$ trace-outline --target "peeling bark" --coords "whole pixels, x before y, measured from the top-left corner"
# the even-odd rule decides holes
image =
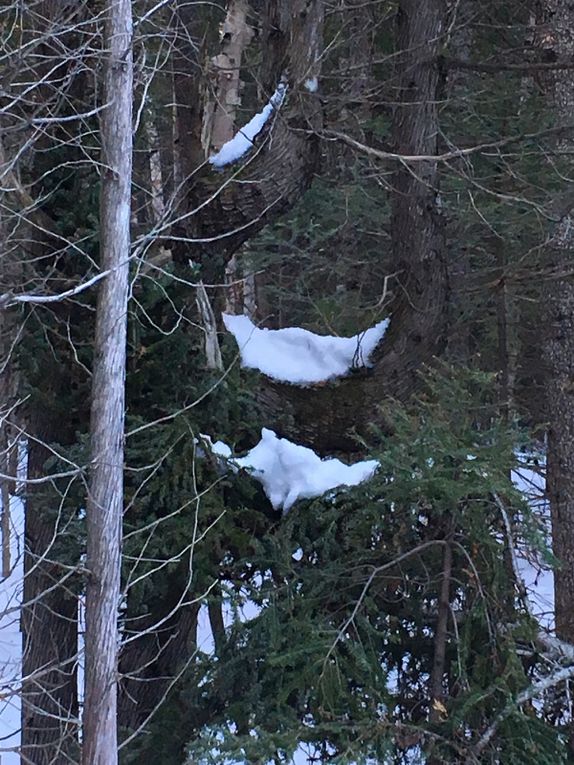
[[[206,358],[207,368],[213,370],[223,370],[223,364],[217,334],[217,325],[216,318],[203,282],[200,281],[196,288],[196,299],[205,339],[204,344]]]
[[[226,17],[221,30],[221,52],[211,60],[214,84],[213,101],[205,103],[202,135],[202,141],[206,155],[219,150],[234,134],[236,111],[241,102],[241,84],[240,74],[243,55],[255,32],[248,22],[249,5],[246,0],[232,0],[228,5]]]

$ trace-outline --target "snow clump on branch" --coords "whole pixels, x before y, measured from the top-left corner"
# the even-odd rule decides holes
[[[284,100],[287,89],[285,83],[280,83],[272,96],[261,112],[257,114],[228,141],[224,144],[218,152],[209,158],[209,163],[217,168],[221,168],[240,159],[253,148],[256,136],[262,131],[272,114],[280,108]]]
[[[223,314],[223,320],[227,330],[233,334],[239,346],[243,366],[258,370],[274,380],[299,385],[315,384],[346,375],[350,370],[368,366],[370,356],[384,335],[390,320],[386,319],[372,327],[352,337],[342,337],[319,335],[298,327],[273,330],[256,327],[247,316]]]
[[[357,485],[371,478],[379,466],[379,462],[375,460],[362,461],[348,466],[337,458],[322,459],[311,449],[277,436],[273,430],[262,428],[260,442],[243,457],[235,459],[227,445],[219,441],[212,445],[206,435],[201,438],[209,444],[214,454],[226,460],[233,470],[245,469],[262,484],[265,493],[275,510],[282,510],[285,515],[299,499],[313,499],[339,487]]]

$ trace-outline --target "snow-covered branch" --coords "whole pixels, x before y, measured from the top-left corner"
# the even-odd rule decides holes
[[[287,84],[282,82],[277,87],[274,93],[261,112],[257,114],[233,136],[233,138],[225,143],[218,152],[209,158],[210,164],[217,168],[221,168],[240,159],[253,148],[256,137],[260,134],[271,117],[282,106],[287,90]]]
[[[223,320],[227,330],[233,334],[239,346],[243,366],[257,370],[274,380],[303,386],[324,382],[347,374],[353,369],[369,366],[370,356],[384,335],[390,320],[386,319],[372,327],[352,337],[340,337],[316,334],[304,329],[296,327],[273,330],[258,327],[246,316],[234,316],[224,313]]]
[[[380,464],[375,460],[367,460],[348,465],[335,458],[322,459],[311,449],[279,437],[271,430],[262,428],[260,442],[243,457],[233,457],[230,448],[222,442],[211,443],[209,437],[203,437],[213,453],[227,461],[233,470],[244,469],[260,482],[274,509],[287,513],[298,500],[315,498],[337,488],[345,486],[355,486],[371,478]]]

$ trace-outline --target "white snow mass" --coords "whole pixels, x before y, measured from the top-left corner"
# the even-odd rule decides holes
[[[314,77],[307,79],[304,84],[306,89],[310,92],[313,93],[317,92],[318,88],[318,79],[315,75]]]
[[[218,152],[209,158],[209,162],[216,168],[220,168],[236,161],[245,155],[253,147],[255,138],[262,130],[273,112],[281,108],[286,92],[285,84],[279,84],[274,94],[261,112],[257,114],[243,127],[235,134],[233,138],[224,144]]]
[[[22,671],[21,667],[22,651],[22,638],[19,621],[19,608],[22,601],[23,579],[24,510],[21,499],[13,496],[10,500],[11,527],[10,532],[10,544],[13,566],[10,576],[0,582],[0,757],[1,765],[19,765],[20,757],[16,749],[20,743],[21,709],[20,694]]]
[[[386,319],[363,332],[351,337],[340,337],[315,334],[305,329],[294,327],[277,330],[256,327],[247,316],[223,314],[223,320],[227,330],[233,334],[239,346],[243,367],[256,369],[271,378],[283,382],[300,385],[318,383],[346,375],[353,368],[368,366],[370,355],[384,335],[390,320]]]
[[[274,509],[281,509],[284,514],[300,499],[310,499],[318,497],[329,491],[342,486],[355,486],[371,478],[379,465],[378,461],[370,460],[348,465],[335,458],[322,459],[311,449],[278,437],[273,430],[262,428],[260,442],[243,457],[228,460],[233,469],[247,469],[261,484]],[[214,453],[228,457],[228,448],[218,442],[214,445]]]
[[[540,554],[530,550],[525,550],[523,545],[518,545],[516,551],[519,570],[528,595],[530,606],[541,627],[551,632],[554,630],[554,572],[550,565],[543,561]],[[551,547],[551,531],[550,510],[546,492],[546,459],[544,454],[531,454],[519,451],[516,455],[519,466],[512,471],[512,480],[515,486],[523,495],[542,524],[549,547]]]

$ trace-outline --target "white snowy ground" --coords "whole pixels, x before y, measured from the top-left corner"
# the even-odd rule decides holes
[[[247,316],[223,314],[223,320],[227,330],[234,335],[240,350],[242,366],[258,370],[274,380],[303,386],[323,382],[347,375],[352,369],[368,366],[370,356],[384,335],[390,320],[386,319],[372,327],[352,337],[341,337],[326,335],[319,335],[298,327],[292,327],[276,330],[257,327]]]
[[[18,747],[20,742],[20,704],[19,691],[21,672],[21,637],[19,625],[19,607],[22,596],[23,572],[23,548],[24,514],[21,500],[13,497],[10,502],[11,526],[11,557],[12,571],[10,576],[0,582],[0,765],[19,765],[20,759],[14,749]]]
[[[517,558],[521,575],[527,590],[532,614],[537,617],[543,629],[552,630],[554,625],[554,579],[552,569],[541,560],[540,556],[531,554],[526,555],[525,550],[519,547],[517,551]],[[551,530],[548,504],[545,498],[545,462],[543,456],[521,453],[516,455],[521,465],[512,474],[512,480],[515,485],[527,499],[532,509],[544,524],[549,545],[551,537]]]

